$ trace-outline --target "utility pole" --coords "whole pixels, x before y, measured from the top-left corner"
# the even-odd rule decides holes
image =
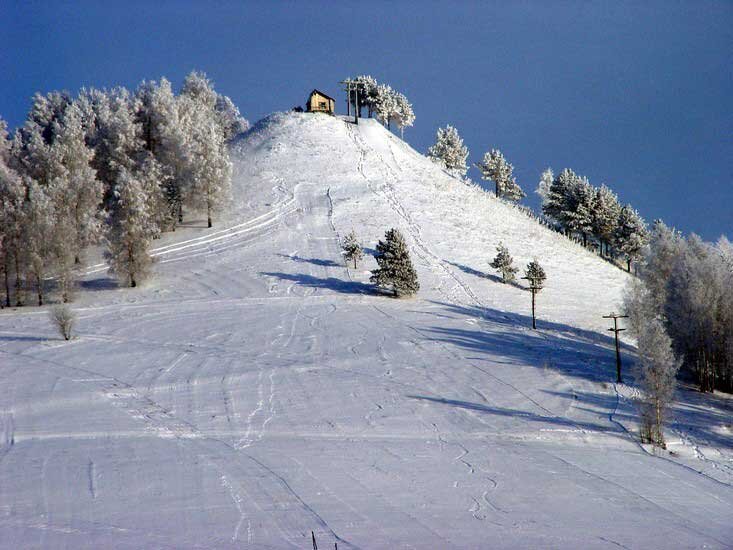
[[[536,330],[536,322],[535,305],[536,295],[542,288],[542,286],[539,286],[536,279],[527,277],[522,277],[522,279],[528,280],[530,284],[529,289],[531,293],[532,311],[532,328]]]
[[[354,89],[355,100],[354,103],[355,106],[354,111],[354,115],[355,117],[354,122],[357,126],[358,125],[359,113],[359,103],[358,88],[358,84]]]
[[[614,327],[607,330],[614,332],[615,338],[616,363],[617,373],[617,383],[622,383],[621,370],[621,362],[619,342],[619,332],[626,330],[625,328],[618,328],[618,319],[624,318],[628,318],[628,315],[619,315],[613,312],[606,316],[602,317],[608,319],[613,319]]]
[[[350,112],[351,86],[351,80],[347,81],[347,100],[346,98],[347,104],[347,117],[350,116]]]

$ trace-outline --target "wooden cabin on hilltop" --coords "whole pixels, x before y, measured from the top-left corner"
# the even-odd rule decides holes
[[[321,91],[314,89],[309,96],[306,105],[306,112],[321,112],[330,114],[334,114],[335,108],[335,100]]]

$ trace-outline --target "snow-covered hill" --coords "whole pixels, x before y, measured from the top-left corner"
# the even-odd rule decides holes
[[[627,275],[489,195],[455,180],[371,119],[355,126],[332,116],[287,113],[267,117],[234,144],[235,178],[233,208],[211,231],[194,221],[156,245],[156,276],[144,289],[115,289],[100,266],[91,267],[78,297],[78,338],[68,343],[57,339],[42,310],[2,312],[0,324],[0,547],[174,548],[178,547],[307,548],[313,530],[321,547],[358,548],[726,548],[733,539],[730,417],[718,416],[731,405],[685,402],[677,427],[685,437],[671,438],[677,456],[653,457],[636,443],[634,413],[626,399],[632,387],[614,385],[614,355],[603,315],[616,308]],[[368,280],[372,257],[356,270],[343,267],[338,240],[353,228],[370,250],[389,227],[400,227],[409,242],[422,287],[416,299],[397,300],[375,294]],[[499,242],[506,244],[520,266],[537,257],[549,276],[538,299],[539,331],[529,329],[530,297],[521,287],[500,284],[488,266]]]

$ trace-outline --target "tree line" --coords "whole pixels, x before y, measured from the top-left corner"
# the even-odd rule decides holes
[[[542,199],[542,213],[553,222],[560,231],[569,237],[579,236],[584,247],[588,247],[590,239],[596,242],[600,255],[613,259],[623,258],[629,272],[633,261],[639,259],[648,240],[648,229],[645,221],[630,204],[622,205],[615,193],[606,184],[596,188],[585,178],[566,168],[556,176],[549,167],[542,174],[536,191]],[[516,203],[526,196],[513,174],[514,168],[499,149],[490,149],[476,165],[483,180],[494,182],[495,197]],[[465,178],[468,169],[467,160],[469,152],[456,128],[449,125],[437,130],[435,144],[428,149],[427,156],[458,178]]]
[[[349,103],[360,116],[366,107],[369,118],[373,115],[390,130],[392,122],[403,132],[405,127],[411,127],[416,119],[411,105],[405,95],[393,89],[390,85],[378,83],[376,79],[368,75],[347,78],[343,81],[344,89],[347,93]]]
[[[624,300],[626,312],[630,317],[630,326],[639,339],[641,349],[642,337],[651,325],[660,325],[674,354],[682,361],[681,369],[696,381],[702,392],[718,391],[733,392],[733,245],[724,236],[715,244],[705,242],[695,234],[685,238],[677,231],[657,220],[652,228],[649,245],[639,265],[639,277],[631,281]]]
[[[193,71],[187,76],[178,96],[167,79],[142,82],[134,92],[118,87],[111,89],[82,89],[76,98],[65,92],[36,93],[26,120],[10,137],[5,121],[0,120],[0,267],[3,282],[5,306],[26,304],[26,294],[35,292],[38,305],[44,304],[47,281],[54,280],[63,302],[69,301],[88,246],[102,244],[112,273],[125,285],[136,286],[146,275],[151,262],[149,244],[164,231],[172,231],[183,221],[185,210],[205,212],[209,226],[229,197],[232,170],[226,143],[249,126],[229,98],[217,93],[205,74]]]

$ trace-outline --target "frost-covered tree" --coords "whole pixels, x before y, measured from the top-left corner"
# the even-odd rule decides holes
[[[544,214],[555,220],[567,231],[570,219],[569,213],[572,209],[572,194],[580,179],[571,169],[566,168],[557,175],[550,186],[549,191],[543,204],[542,209]]]
[[[212,227],[212,216],[223,209],[229,198],[231,186],[232,165],[229,158],[224,135],[215,110],[217,96],[207,78],[201,73],[192,72],[186,79],[179,102],[181,122],[186,134],[188,159],[186,170],[187,187],[184,197],[193,208],[206,211],[208,227]]]
[[[242,117],[238,108],[228,96],[218,94],[215,107],[220,126],[223,132],[225,141],[229,141],[238,135],[246,132],[249,128],[249,123],[246,119]]]
[[[644,220],[634,208],[629,204],[620,209],[613,233],[612,244],[614,249],[619,253],[623,254],[627,264],[627,271],[631,272],[631,264],[641,258],[643,250],[649,239],[649,233]]]
[[[639,267],[639,274],[650,295],[650,299],[654,300],[654,310],[658,316],[662,316],[668,293],[668,282],[677,258],[682,252],[684,244],[681,234],[673,228],[668,227],[662,220],[655,220],[650,236],[649,247]]]
[[[39,175],[32,172],[34,167],[41,169],[45,168],[41,162],[42,153],[38,139],[48,147],[54,142],[56,135],[55,124],[59,122],[68,108],[72,105],[73,101],[70,95],[66,92],[51,92],[45,95],[38,93],[34,94],[31,107],[25,122],[17,131],[15,137],[18,147],[14,153],[16,160],[22,164],[25,170],[18,170],[44,184]]]
[[[611,189],[604,185],[596,189],[592,200],[591,209],[591,224],[593,235],[599,242],[599,252],[601,256],[608,253],[608,249],[609,245],[613,240],[619,219],[621,208],[617,196]]]
[[[701,391],[723,390],[733,392],[733,295],[733,271],[724,247],[703,242],[696,234],[685,239],[676,231],[657,221],[652,229],[650,242],[639,265],[639,278],[630,282],[625,297],[625,307],[630,317],[630,326],[636,335],[640,333],[646,320],[656,318],[661,320],[671,340],[675,354],[683,360],[682,368],[697,379]]]
[[[54,206],[51,198],[44,188],[37,182],[26,176],[24,182],[26,194],[22,212],[22,244],[27,254],[29,267],[34,279],[39,306],[43,305],[45,294],[45,280],[50,271],[53,259],[55,234],[56,228],[54,222]]]
[[[662,323],[658,318],[651,318],[642,325],[638,338],[637,364],[639,370],[641,386],[645,395],[642,401],[641,411],[642,423],[641,430],[642,440],[664,448],[666,447],[663,431],[665,412],[673,397],[676,384],[676,375],[680,364],[673,353],[670,339],[666,332]]]
[[[396,297],[413,295],[420,289],[416,271],[413,266],[406,243],[403,236],[398,230],[393,228],[386,232],[385,239],[377,244],[375,258],[379,267],[373,271],[370,280],[381,287],[391,287]]]
[[[664,309],[667,329],[674,343],[675,352],[684,359],[687,366],[697,377],[701,391],[711,391],[715,388],[716,366],[726,353],[719,349],[720,323],[725,301],[725,285],[729,282],[729,278],[724,276],[726,268],[715,248],[694,234],[682,242],[681,251],[676,257],[667,284],[667,294]]]
[[[354,268],[355,270],[357,266],[357,262],[363,258],[363,249],[354,230],[352,230],[345,238],[342,247],[342,252],[347,263],[348,262],[353,262]]]
[[[583,177],[576,179],[575,184],[570,190],[567,205],[568,210],[565,213],[566,226],[569,231],[581,234],[583,241],[583,247],[587,246],[587,236],[593,232],[593,202],[595,194],[594,188],[586,178]]]
[[[83,91],[95,112],[95,127],[93,135],[90,139],[95,152],[92,164],[104,186],[105,204],[108,208],[113,199],[113,192],[121,171],[133,171],[143,150],[142,128],[136,119],[136,107],[134,101],[128,90],[121,87],[106,91],[93,89]]]
[[[6,125],[4,121],[0,119],[0,268],[2,272],[4,292],[4,303],[9,308],[11,304],[11,289],[13,277],[15,277],[16,293],[16,305],[22,305],[22,273],[25,267],[26,249],[23,242],[24,229],[23,212],[26,192],[21,177],[11,166],[11,147],[7,138]]]
[[[147,81],[142,83],[136,93],[138,109],[137,118],[141,125],[145,149],[151,153],[158,164],[160,175],[160,186],[164,193],[166,209],[160,217],[162,221],[161,226],[175,230],[176,223],[182,221],[182,204],[186,181],[188,161],[186,134],[179,115],[179,107],[170,82],[162,77],[159,82]],[[219,114],[221,121],[223,113],[229,113],[223,118],[230,121],[229,132],[234,132],[244,127],[244,122],[237,122],[235,112],[225,110],[225,106],[220,105]],[[217,96],[217,102],[224,101]]]
[[[361,75],[353,78],[348,78],[344,80],[344,91],[350,91],[350,103],[358,113],[358,116],[361,117],[362,108],[367,107],[368,111],[368,116],[371,117],[375,103],[377,99],[377,88],[378,84],[375,78],[368,75]]]
[[[540,290],[544,287],[544,283],[546,280],[546,274],[543,268],[536,259],[535,259],[527,264],[524,275],[532,287],[534,287]]]
[[[511,256],[507,247],[501,243],[496,247],[497,254],[490,264],[490,266],[498,271],[502,277],[502,282],[507,283],[513,282],[515,280],[515,276],[518,270],[513,264],[513,259]]]
[[[532,328],[536,330],[536,315],[535,311],[536,295],[543,289],[546,278],[546,275],[544,270],[536,259],[528,263],[525,270],[524,277],[528,282],[531,295],[532,317]]]
[[[402,138],[404,135],[404,127],[412,127],[415,120],[415,115],[411,104],[406,97],[406,96],[398,92],[394,92],[394,100],[396,107],[394,113],[393,111],[392,119],[400,130]]]
[[[549,167],[542,172],[537,188],[535,192],[540,196],[542,203],[542,207],[546,204],[552,183],[554,179],[554,174],[552,168]]]
[[[94,154],[87,145],[88,121],[87,113],[78,102],[72,101],[64,94],[53,93],[46,96],[36,95],[28,119],[15,135],[11,152],[11,161],[23,177],[24,203],[21,209],[23,218],[23,232],[15,239],[18,259],[24,257],[39,295],[39,301],[43,300],[45,279],[54,275],[59,283],[63,299],[67,300],[73,280],[74,264],[80,262],[81,253],[86,246],[99,238],[101,231],[101,186],[90,163]],[[21,273],[19,267],[15,269],[16,287],[20,296]],[[44,233],[44,228],[51,224],[53,232]]]
[[[125,284],[131,287],[137,286],[148,274],[152,261],[149,251],[150,241],[159,232],[149,207],[150,202],[145,183],[124,167],[119,172],[114,190],[114,199],[111,207],[109,239],[109,248],[106,254],[110,267],[110,272],[114,274]]]
[[[72,272],[68,264],[69,259],[79,264],[82,251],[89,245],[97,242],[101,236],[102,226],[101,208],[103,197],[103,187],[91,165],[95,153],[86,145],[82,111],[76,104],[72,104],[66,110],[62,118],[54,123],[55,140],[51,148],[50,154],[54,167],[52,178],[48,186],[56,211],[55,216],[57,224],[67,227],[71,234],[63,237],[64,241],[70,241],[62,248],[69,253],[59,258],[63,267],[65,283]]]
[[[63,338],[68,341],[72,338],[72,333],[75,322],[75,315],[68,305],[64,304],[58,304],[49,311],[50,318],[52,322],[56,327]]]
[[[428,157],[441,164],[448,170],[461,177],[465,176],[467,171],[466,160],[468,156],[468,148],[463,145],[463,141],[455,127],[448,125],[444,128],[438,128],[436,135],[436,143],[428,149]]]
[[[396,92],[388,85],[384,84],[378,84],[376,90],[375,98],[371,105],[373,111],[380,122],[390,128],[390,123],[393,119],[397,110]]]
[[[493,149],[484,155],[483,160],[476,164],[481,173],[482,179],[495,182],[495,195],[513,201],[517,201],[526,196],[513,177],[513,165],[509,163],[498,149]]]

